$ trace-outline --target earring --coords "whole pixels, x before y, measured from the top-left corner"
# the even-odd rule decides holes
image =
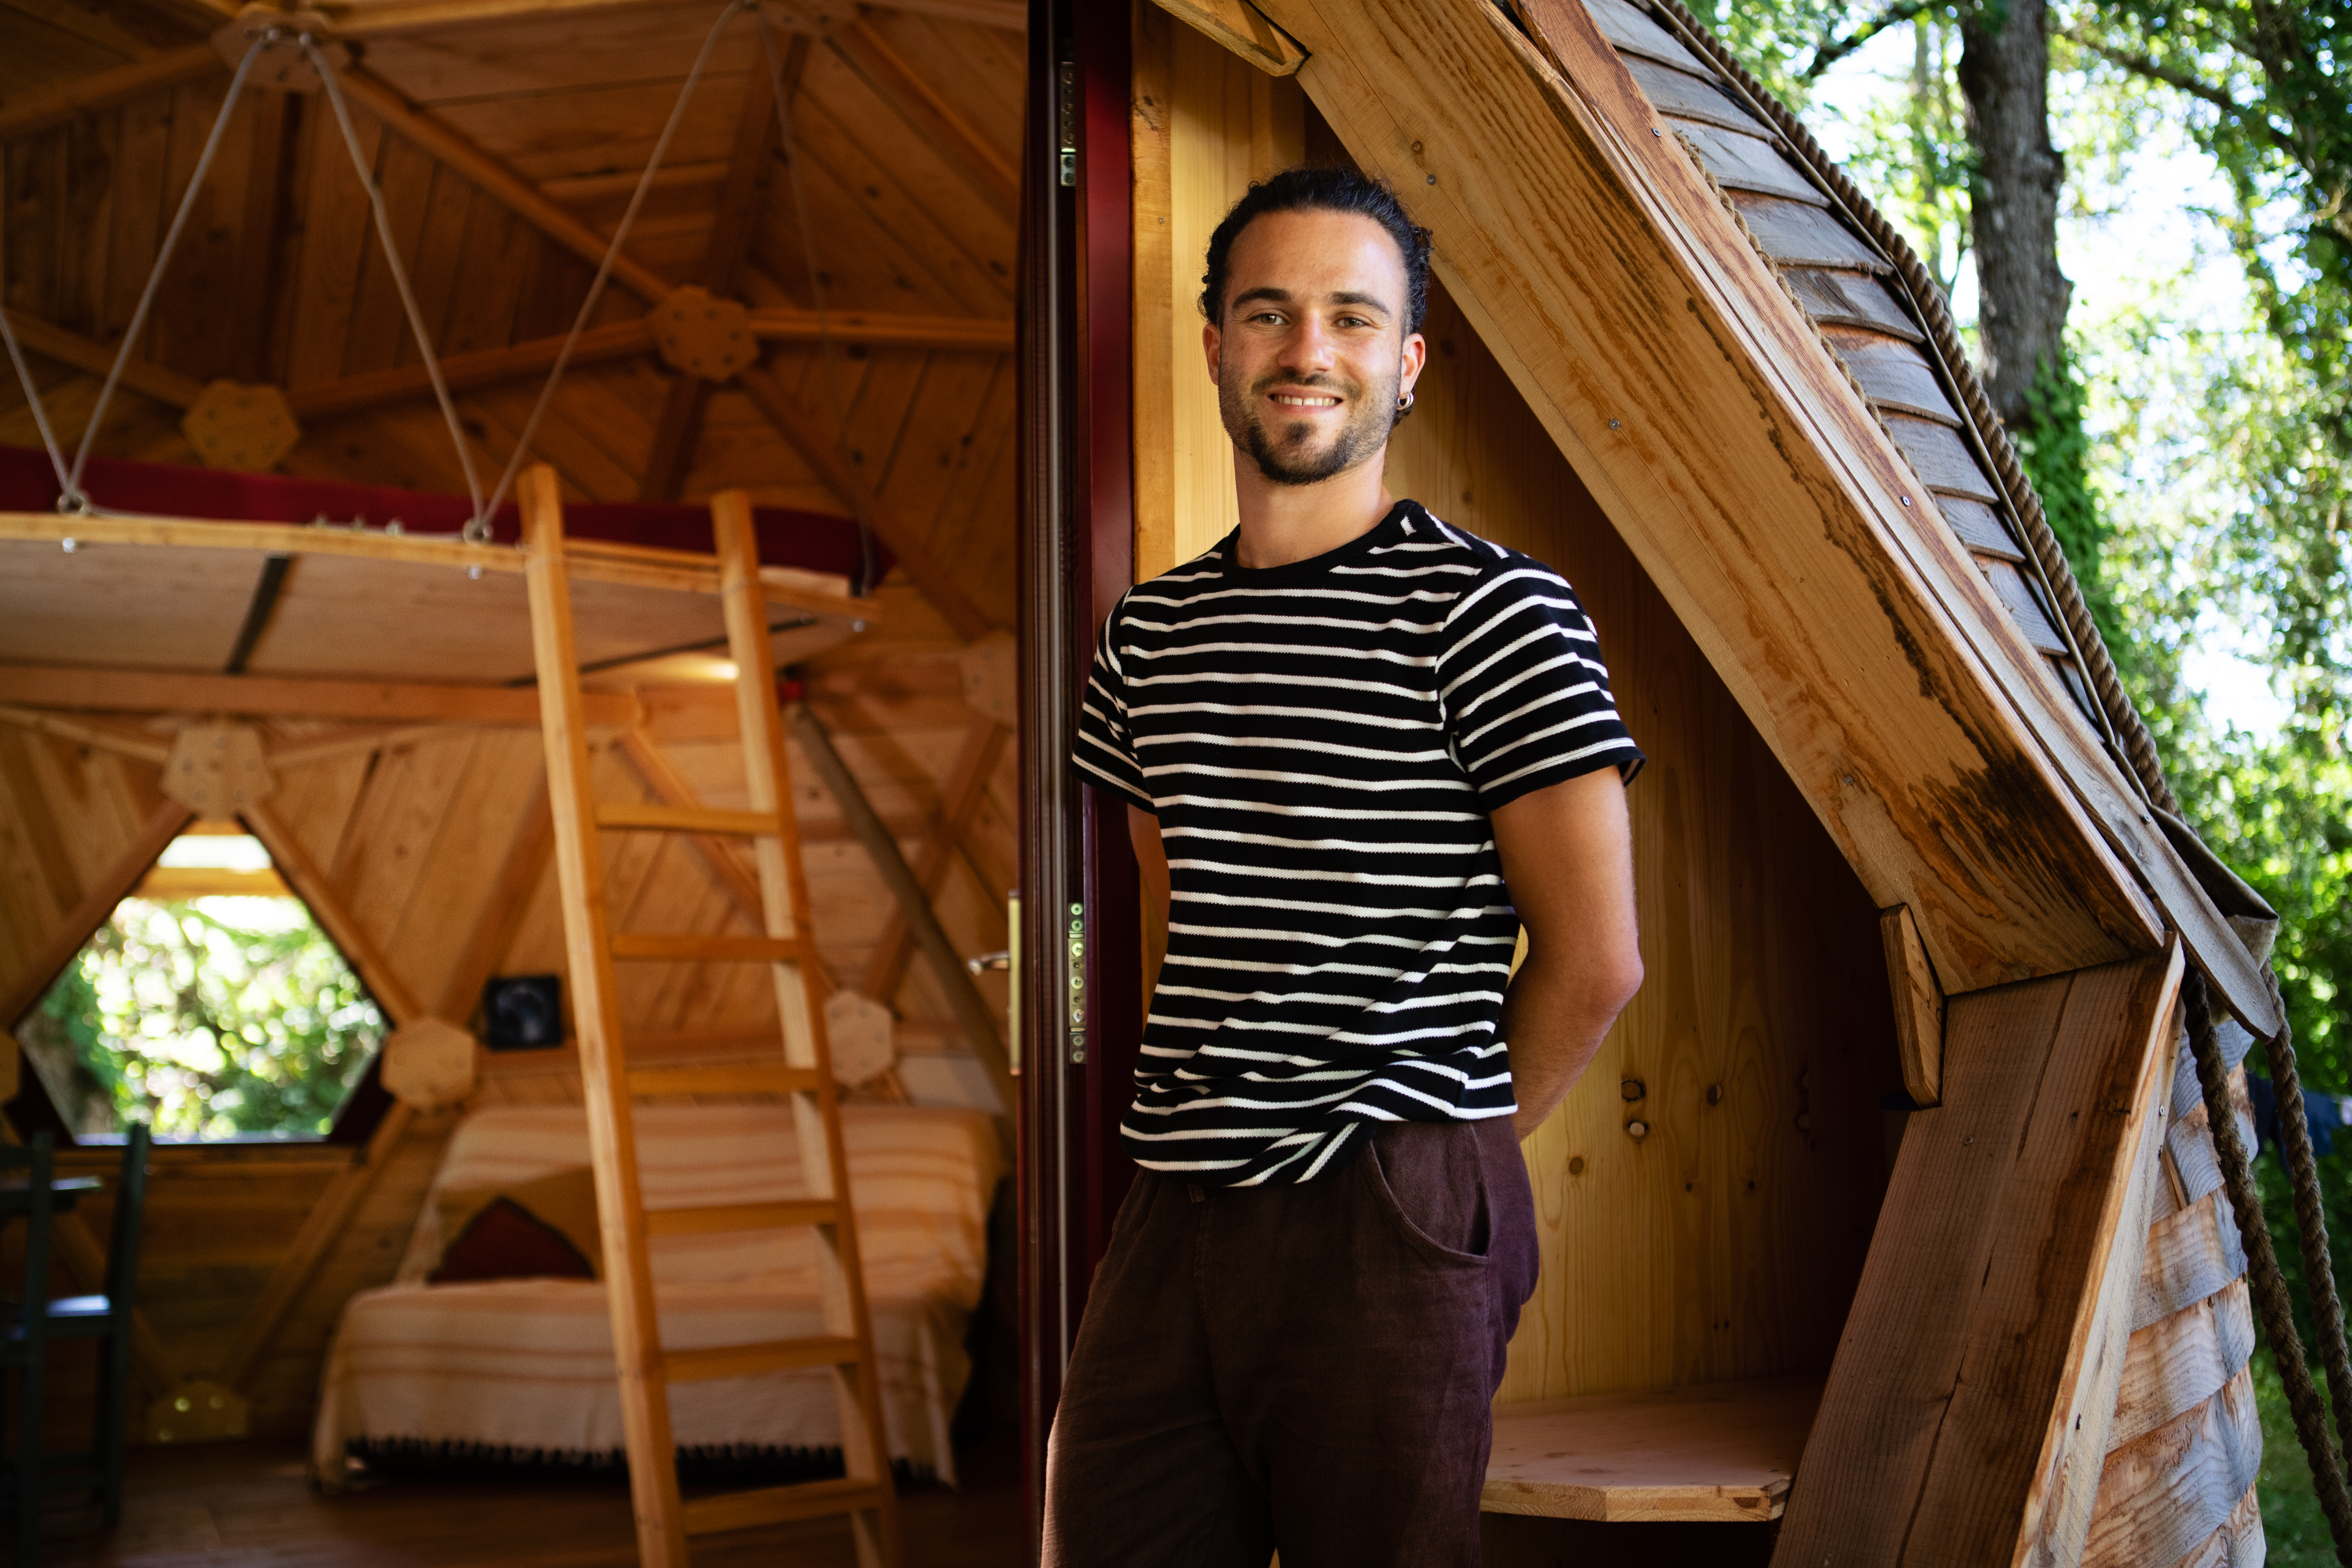
[[[1413,405],[1415,394],[1409,390],[1400,396],[1397,405],[1397,412],[1401,415],[1410,410]]]

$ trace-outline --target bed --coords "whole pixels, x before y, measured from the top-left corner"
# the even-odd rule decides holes
[[[393,1284],[355,1295],[344,1309],[325,1365],[312,1463],[321,1487],[341,1488],[352,1453],[435,1455],[488,1464],[618,1465],[625,1443],[603,1281],[541,1278],[428,1285],[445,1245],[436,1197],[443,1192],[520,1184],[587,1164],[586,1113],[579,1107],[485,1109],[454,1133]],[[983,1292],[988,1212],[1003,1166],[993,1120],[982,1112],[937,1107],[844,1106],[844,1132],[880,1368],[886,1426],[895,1468],[955,1484],[949,1422],[969,1375],[965,1328]],[[814,1237],[805,1231],[656,1238],[652,1256],[665,1345],[677,1350],[821,1333]],[[804,1195],[790,1112],[783,1105],[640,1106],[636,1118],[641,1178],[648,1209],[769,1201]],[[688,1461],[822,1460],[841,1443],[829,1371],[813,1369],[672,1385],[674,1440]]]

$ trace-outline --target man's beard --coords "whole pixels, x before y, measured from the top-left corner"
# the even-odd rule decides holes
[[[1395,422],[1401,374],[1368,396],[1363,388],[1327,376],[1298,377],[1279,374],[1264,377],[1245,395],[1220,378],[1219,397],[1223,423],[1235,445],[1247,453],[1267,480],[1288,486],[1314,485],[1346,470],[1383,446]],[[1303,420],[1270,430],[1260,412],[1264,392],[1276,384],[1327,392],[1355,400],[1355,412],[1319,451],[1308,445],[1312,425]]]

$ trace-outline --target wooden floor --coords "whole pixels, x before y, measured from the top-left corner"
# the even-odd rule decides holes
[[[94,1509],[59,1510],[44,1520],[43,1568],[630,1568],[636,1563],[628,1496],[623,1483],[386,1479],[329,1499],[310,1487],[299,1443],[249,1443],[133,1451],[120,1529],[101,1532]],[[1017,1441],[1004,1440],[960,1455],[965,1489],[910,1486],[900,1492],[908,1568],[1013,1568],[1022,1561],[1022,1500]],[[854,1559],[845,1521],[824,1521],[713,1538],[696,1546],[695,1568],[850,1567]]]

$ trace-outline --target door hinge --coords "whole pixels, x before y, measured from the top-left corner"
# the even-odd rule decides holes
[[[1060,185],[1066,188],[1075,187],[1077,182],[1077,156],[1076,68],[1074,59],[1065,59],[1060,63],[1058,87],[1058,163]]]

